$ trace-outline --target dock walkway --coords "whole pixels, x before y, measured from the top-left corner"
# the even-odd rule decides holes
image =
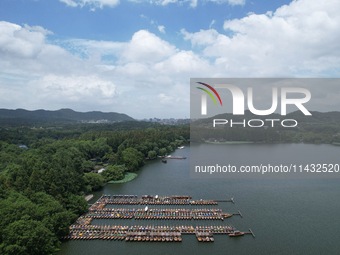
[[[235,232],[235,228],[229,225],[212,226],[206,227],[208,226],[179,226],[175,227],[169,226],[133,226],[101,225],[71,225],[69,235],[65,237],[65,239],[80,240],[89,240],[93,239],[110,240],[140,241],[169,241],[173,242],[182,241],[182,234],[194,234],[199,241],[213,241],[213,234],[229,235]]]
[[[202,208],[205,206],[218,205],[218,202],[230,202],[234,203],[234,199],[226,200],[194,200],[189,196],[162,196],[164,197],[145,195],[140,197],[136,195],[104,195],[91,205],[87,213],[77,219],[76,223],[70,226],[70,232],[64,239],[79,240],[90,240],[94,239],[107,240],[117,240],[151,242],[182,242],[182,234],[194,234],[199,242],[214,242],[213,234],[226,235],[232,237],[250,234],[255,237],[253,232],[250,228],[248,232],[241,232],[230,225],[200,226],[187,225],[177,226],[160,226],[148,225],[144,226],[136,225],[132,226],[114,225],[92,225],[92,219],[112,219],[135,220],[191,220],[195,221],[210,220],[223,220],[234,215],[238,215],[243,217],[240,211],[236,213],[228,213],[216,208]],[[193,205],[199,207],[194,209],[182,208],[149,208],[148,205]],[[146,205],[145,209],[137,208],[111,208],[105,207],[109,204],[118,205]]]

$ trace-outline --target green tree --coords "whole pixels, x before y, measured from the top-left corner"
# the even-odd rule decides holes
[[[128,171],[136,171],[138,170],[140,166],[142,166],[144,161],[144,157],[143,154],[134,148],[129,147],[122,152],[122,161],[125,166],[126,166]]]
[[[67,197],[63,199],[63,204],[64,206],[68,211],[77,215],[80,215],[87,211],[88,204],[87,203],[84,197],[79,195],[72,194]]]
[[[51,231],[44,226],[41,222],[33,220],[18,220],[8,225],[4,230],[2,247],[1,248],[2,254],[9,255],[28,255],[26,254],[44,255],[53,254],[55,251],[55,247],[58,241]]]
[[[126,167],[123,165],[108,165],[110,166],[106,167],[106,170],[102,172],[102,175],[104,179],[106,182],[109,181],[114,180],[119,180],[123,179],[125,175]]]
[[[159,151],[159,155],[161,156],[165,156],[167,153],[167,149],[165,148],[161,148]]]
[[[9,193],[7,198],[5,199],[0,200],[0,213],[1,217],[0,224],[0,234],[3,229],[4,229],[11,223],[24,217],[32,217],[32,213],[35,213],[37,208],[36,208],[35,204],[30,201],[27,197],[15,191],[11,190]],[[3,235],[0,235],[0,241],[2,236]]]
[[[63,211],[55,213],[47,217],[43,220],[43,224],[52,232],[59,238],[61,238],[67,235],[69,231],[69,227],[71,223],[75,221],[77,217],[77,215],[69,211],[63,210]]]
[[[29,177],[27,172],[21,165],[17,164],[11,164],[6,167],[5,171],[7,175],[7,185],[12,188],[19,191],[22,190],[26,189],[27,185],[27,180]]]
[[[86,187],[89,192],[97,190],[103,187],[104,185],[104,179],[102,175],[101,174],[93,173],[85,173],[84,176],[84,182]]]
[[[45,183],[42,177],[43,176],[43,172],[42,170],[34,169],[29,179],[29,187],[31,191],[37,192],[44,191],[45,189]]]
[[[157,155],[156,151],[152,150],[148,152],[148,158],[150,159],[154,159],[158,156]]]
[[[32,214],[35,220],[41,221],[44,225],[46,227],[59,238],[65,236],[68,232],[68,227],[71,222],[76,219],[76,215],[70,212],[65,210],[60,203],[51,196],[43,192],[38,192],[31,195],[30,199],[36,206],[35,210]]]
[[[170,153],[174,150],[172,146],[170,146],[170,145],[166,147],[167,152]]]

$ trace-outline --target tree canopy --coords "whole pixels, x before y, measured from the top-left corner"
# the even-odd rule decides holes
[[[87,193],[100,189],[107,181],[123,179],[126,173],[138,171],[146,159],[155,159],[159,156],[167,153],[186,142],[189,138],[189,126],[169,126],[139,122],[132,123],[121,123],[105,125],[93,125],[81,124],[61,126],[51,126],[39,128],[31,127],[12,127],[0,128],[0,254],[52,254],[56,252],[60,243],[59,239],[68,234],[68,227],[76,218],[87,210],[87,203],[84,198]],[[103,173],[97,173],[98,169],[104,169]]]

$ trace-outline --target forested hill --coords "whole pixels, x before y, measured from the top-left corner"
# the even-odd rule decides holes
[[[69,109],[62,109],[54,111],[44,110],[38,110],[32,111],[21,109],[12,110],[4,109],[0,109],[0,124],[5,124],[9,125],[14,124],[41,124],[49,122],[59,123],[62,122],[70,123],[75,122],[112,122],[129,121],[133,120],[133,118],[125,114],[113,112],[104,113],[99,111],[83,112],[77,112],[73,110]]]

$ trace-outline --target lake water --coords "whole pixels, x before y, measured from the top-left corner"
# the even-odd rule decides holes
[[[339,217],[340,207],[340,172],[336,175],[319,174],[289,175],[272,175],[265,177],[258,175],[231,176],[224,178],[194,178],[189,174],[190,162],[190,149],[194,154],[201,153],[199,157],[210,163],[254,164],[266,162],[279,163],[339,163],[340,147],[328,145],[286,144],[274,145],[257,145],[253,144],[231,145],[220,145],[202,144],[178,150],[172,155],[188,156],[187,160],[168,160],[167,165],[157,161],[148,163],[139,173],[138,178],[126,184],[107,184],[102,191],[95,194],[94,201],[103,194],[170,195],[190,195],[195,199],[223,199],[234,197],[235,203],[220,203],[218,207],[224,211],[233,212],[241,211],[243,218],[235,216],[222,222],[218,221],[205,221],[198,223],[204,225],[219,224],[230,224],[242,231],[246,231],[251,227],[257,238],[248,235],[238,238],[233,238],[223,235],[215,235],[215,243],[199,243],[193,235],[184,235],[182,243],[160,243],[93,240],[89,241],[68,241],[63,243],[59,254],[85,255],[90,254],[151,254],[155,255],[160,254],[269,254],[340,254],[340,221]],[[156,225],[171,225],[198,224],[193,221],[173,221],[95,220],[93,224]],[[206,151],[212,152],[213,156],[207,157]],[[172,208],[177,206],[167,206]]]

